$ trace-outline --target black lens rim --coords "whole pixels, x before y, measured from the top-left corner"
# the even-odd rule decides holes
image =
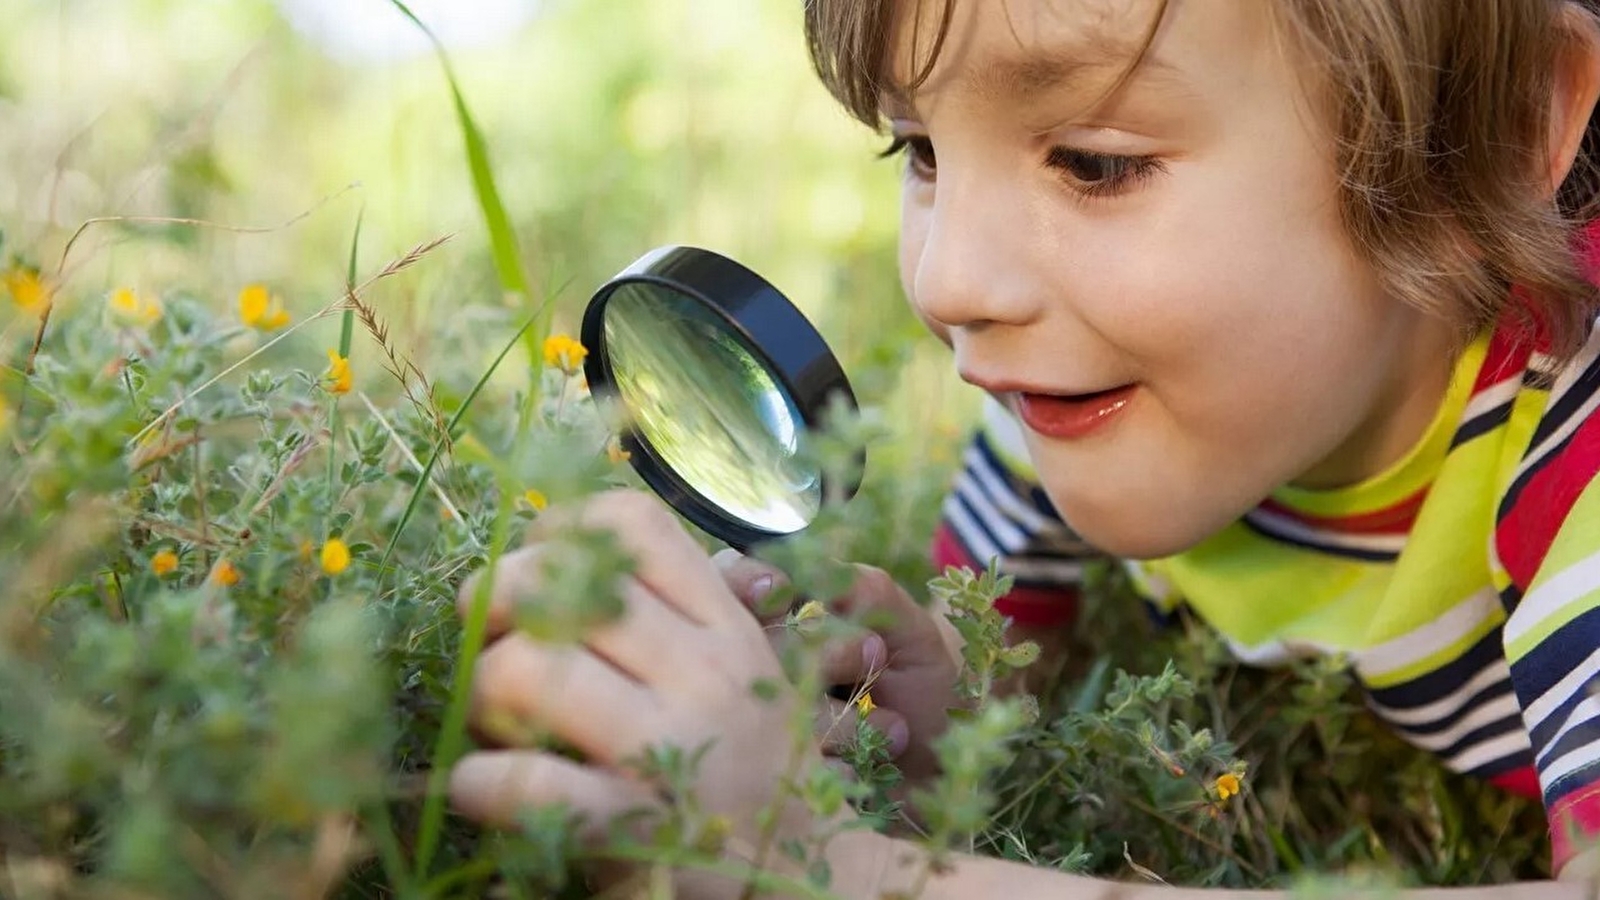
[[[830,406],[841,399],[851,411],[858,409],[856,397],[842,368],[822,336],[791,301],[758,274],[726,256],[697,247],[671,244],[648,252],[604,284],[591,297],[581,322],[580,341],[589,351],[583,364],[591,393],[603,403],[620,403],[605,338],[604,320],[606,305],[619,288],[631,284],[653,284],[692,298],[721,319],[789,395],[808,430],[823,431]],[[617,436],[635,471],[655,493],[701,529],[740,551],[799,533],[763,530],[722,510],[676,473],[644,435],[629,423]],[[825,503],[845,501],[858,492],[864,457],[842,484],[823,473],[821,489]]]

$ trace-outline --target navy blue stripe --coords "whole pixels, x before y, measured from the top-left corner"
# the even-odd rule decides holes
[[[1255,521],[1248,514],[1240,521],[1249,529],[1264,537],[1278,542],[1335,556],[1374,562],[1392,562],[1398,557],[1398,552],[1333,546],[1275,532]]]
[[[1438,701],[1478,675],[1488,666],[1503,658],[1501,626],[1497,626],[1485,635],[1460,657],[1428,673],[1403,683],[1379,689],[1367,688],[1368,694],[1377,702],[1385,706],[1398,709],[1412,709]]]
[[[1404,724],[1389,722],[1393,727],[1405,734],[1422,736],[1439,733],[1452,727],[1461,720],[1485,705],[1512,693],[1513,689],[1510,680],[1506,678],[1491,684],[1480,690],[1455,710],[1437,719],[1419,724]],[[1378,708],[1374,711],[1383,719],[1383,708]]]
[[[1508,421],[1513,403],[1509,400],[1462,423],[1453,437],[1449,449],[1452,450],[1472,440],[1489,432]]]
[[[977,512],[959,491],[953,491],[946,500],[953,502],[966,512],[968,519],[975,524],[978,530],[996,550],[996,555],[1004,556],[1003,544],[995,537],[986,518]],[[962,533],[962,528],[947,516],[951,530],[962,544],[968,556],[986,566],[989,561],[976,551],[968,537]]]
[[[1600,760],[1595,760],[1568,774],[1545,788],[1544,797],[1546,807],[1550,808],[1568,795],[1593,784],[1600,779]]]
[[[1520,474],[1508,488],[1500,504],[1496,520],[1497,526],[1506,517],[1533,478],[1548,465],[1559,459],[1578,431],[1576,429],[1554,447],[1535,464]],[[1530,444],[1529,453],[1537,446]]]
[[[1575,727],[1560,738],[1548,751],[1543,747],[1535,744],[1535,755],[1545,761],[1538,768],[1542,772],[1568,754],[1590,745],[1600,742],[1600,717],[1593,717]]]
[[[1506,734],[1523,731],[1523,723],[1520,714],[1513,713],[1471,731],[1452,744],[1435,752],[1442,758],[1453,758],[1469,748]]]
[[[1530,447],[1536,447],[1570,420],[1577,410],[1592,397],[1600,385],[1600,359],[1596,359],[1589,364],[1575,382],[1558,398],[1548,404],[1530,441]]]
[[[1551,689],[1600,646],[1600,606],[1580,615],[1542,640],[1521,659],[1511,665],[1511,673],[1521,703],[1524,709]]]
[[[1531,731],[1531,736],[1535,746],[1541,748],[1550,742],[1578,705],[1591,697],[1599,684],[1592,678],[1588,685],[1582,685],[1560,704],[1549,712]]]
[[[1508,617],[1516,608],[1523,596],[1521,589],[1515,583],[1510,583],[1499,592],[1500,602]]]
[[[1001,481],[1011,488],[1016,496],[1032,505],[1036,511],[1045,516],[1060,521],[1060,517],[1042,490],[1036,486],[1028,484],[1014,476],[998,455],[987,434],[979,432],[972,444]]]
[[[1533,760],[1530,750],[1520,748],[1518,751],[1470,770],[1465,773],[1471,776],[1486,779],[1495,777],[1516,770],[1532,766]]]

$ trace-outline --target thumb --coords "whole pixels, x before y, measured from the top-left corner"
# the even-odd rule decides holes
[[[738,600],[764,623],[769,623],[785,614],[790,596],[778,589],[789,584],[789,578],[775,566],[747,556],[731,549],[725,549],[714,555],[711,560],[722,576],[726,585]]]

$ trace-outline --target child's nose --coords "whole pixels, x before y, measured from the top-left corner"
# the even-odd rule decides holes
[[[1033,321],[1039,312],[1040,292],[1033,288],[1026,250],[1041,239],[1028,228],[1018,204],[1008,204],[1000,193],[973,188],[957,189],[946,180],[939,183],[940,194],[931,211],[915,272],[914,301],[923,317],[947,329],[991,324],[1023,325]]]

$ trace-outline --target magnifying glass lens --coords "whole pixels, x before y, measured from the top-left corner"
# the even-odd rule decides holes
[[[807,428],[793,397],[777,382],[751,346],[725,320],[699,300],[654,282],[631,282],[618,286],[607,301],[603,324],[605,345],[617,394],[638,435],[683,482],[715,506],[753,528],[775,534],[791,534],[804,528],[818,513],[823,497],[821,471],[804,457]]]

